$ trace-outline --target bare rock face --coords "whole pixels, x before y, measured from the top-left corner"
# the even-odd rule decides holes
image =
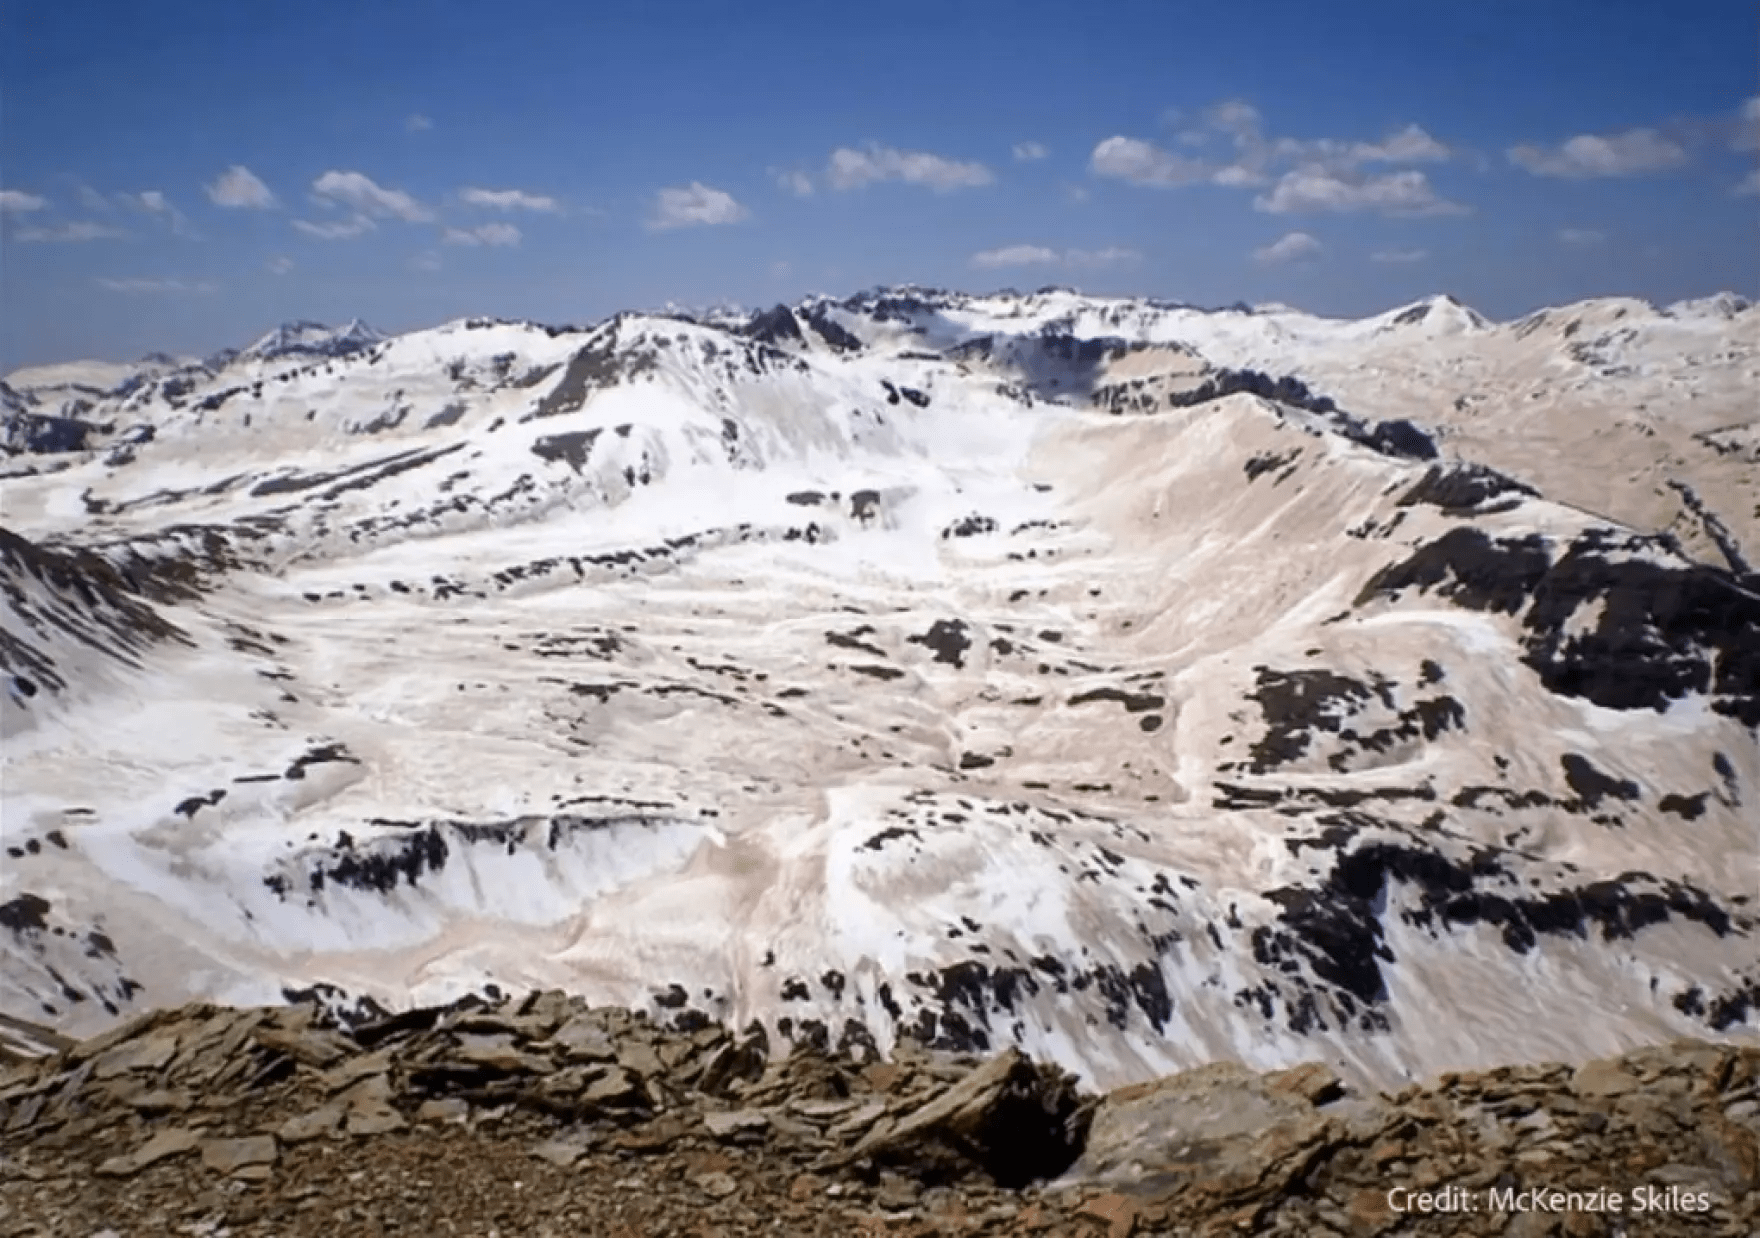
[[[782,1234],[1223,1235],[1604,1233],[1606,1220],[1642,1212],[1646,1235],[1748,1234],[1760,1220],[1760,1051],[1684,1040],[1585,1063],[1514,1065],[1383,1093],[1354,1090],[1321,1063],[1265,1074],[1225,1061],[1096,1096],[1012,1048],[987,1059],[905,1046],[889,1060],[802,1046],[773,1058],[758,1040],[710,1023],[675,1027],[552,993],[403,1012],[345,1031],[312,1006],[231,1011],[202,1006],[155,1012],[118,1031],[9,1068],[0,1078],[0,1223],[8,1234],[214,1232],[311,1238],[377,1226],[428,1231],[601,1232],[609,1217],[631,1235],[772,1225]]]
[[[1226,1197],[1262,1180],[1266,1164],[1301,1165],[1300,1154],[1319,1145],[1327,1125],[1310,1098],[1337,1095],[1338,1081],[1320,1066],[1262,1076],[1234,1062],[1212,1064],[1151,1083],[1124,1088],[1108,1095],[1097,1109],[1081,1159],[1072,1169],[1074,1176],[1099,1181],[1131,1181],[1150,1177],[1173,1188],[1202,1184]]]
[[[1005,1186],[1056,1176],[1069,1166],[1080,1147],[1088,1112],[1071,1078],[1056,1069],[1040,1067],[1012,1048],[983,1064],[929,1102],[903,1116],[879,1124],[851,1150],[851,1159],[867,1158],[882,1164],[903,1164],[934,1177],[956,1177],[968,1166],[977,1165]]]

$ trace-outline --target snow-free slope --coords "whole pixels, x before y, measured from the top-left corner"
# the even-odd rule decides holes
[[[1378,1081],[1522,1057],[1574,1058],[1680,1034],[1755,1037],[1754,814],[1760,776],[1760,595],[1752,579],[1643,522],[1619,523],[1551,492],[1581,478],[1564,444],[1605,434],[1581,415],[1639,387],[1658,435],[1714,444],[1670,465],[1741,555],[1755,535],[1724,489],[1752,310],[1680,307],[1619,346],[1631,375],[1592,374],[1574,399],[1526,399],[1548,366],[1574,374],[1563,328],[1492,325],[1445,297],[1357,323],[1046,294],[978,298],[906,288],[767,311],[738,322],[627,314],[584,330],[485,320],[148,380],[96,404],[89,443],[12,459],[0,567],[7,671],[0,1010],[84,1032],[141,1005],[198,996],[253,1001],[312,987],[392,1006],[474,990],[559,986],[604,1001],[767,1024],[777,1036],[1027,1047],[1110,1085],[1223,1056],[1268,1066],[1321,1056]],[[1513,477],[1462,454],[1470,419],[1413,392],[1459,365],[1485,397],[1475,416],[1524,425],[1533,455]],[[1622,321],[1597,302],[1559,314]]]

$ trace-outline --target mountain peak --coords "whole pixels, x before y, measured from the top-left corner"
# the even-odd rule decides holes
[[[1727,290],[1708,297],[1678,301],[1667,306],[1667,313],[1678,318],[1704,318],[1731,319],[1752,307],[1754,303],[1743,296]]]
[[[1437,293],[1383,315],[1377,331],[1420,328],[1429,334],[1456,334],[1487,329],[1491,325],[1487,319],[1449,293]]]
[[[239,359],[263,361],[290,355],[342,356],[369,348],[387,337],[356,317],[341,329],[334,329],[322,323],[310,320],[294,320],[276,327],[238,354]]]

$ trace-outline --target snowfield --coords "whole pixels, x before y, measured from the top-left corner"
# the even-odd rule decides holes
[[[83,363],[14,373],[3,396],[0,1013],[84,1034],[161,1002],[269,1000],[315,988],[351,1011],[447,1000],[473,990],[557,987],[672,1018],[695,1009],[784,1039],[1027,1048],[1106,1088],[1222,1057],[1268,1068],[1318,1058],[1377,1084],[1532,1057],[1575,1061],[1681,1035],[1760,1038],[1755,872],[1760,872],[1760,311],[1731,296],[1667,307],[1600,299],[1497,325],[1443,296],[1351,323],[1270,307],[1218,311],[1053,291],[980,297],[904,287],[737,316],[625,315],[582,329],[473,319],[399,336],[297,323],[206,362]]]

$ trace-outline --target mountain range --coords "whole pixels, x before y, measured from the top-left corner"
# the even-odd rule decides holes
[[[1223,1058],[1270,1070],[1317,1058],[1373,1084],[1518,1060],[1581,1060],[1683,1035],[1755,1042],[1760,1026],[1753,873],[1760,858],[1760,310],[1731,295],[1663,307],[1606,297],[1495,324],[1446,295],[1349,322],[1270,305],[1217,310],[1053,289],[981,296],[905,286],[757,311],[628,313],[583,328],[475,318],[399,335],[294,322],[233,353],[17,370],[0,387],[4,869],[0,869],[0,1012],[83,1035],[141,1008],[198,999],[252,1003],[317,992],[347,1019],[477,993],[557,989],[675,1020],[695,1013],[791,1041],[989,1051],[1013,1044],[1108,1088]]]

